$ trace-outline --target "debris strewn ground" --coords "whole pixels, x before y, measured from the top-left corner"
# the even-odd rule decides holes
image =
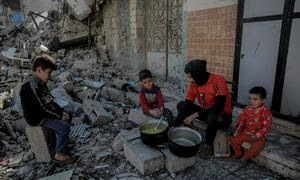
[[[76,46],[66,45],[72,40],[66,38],[70,36],[60,37],[62,32],[66,34],[74,33],[80,37],[79,31],[86,31],[84,23],[66,16],[56,19],[55,12],[42,13],[55,21],[42,19],[37,28],[30,18],[21,24],[11,26],[0,32],[1,43],[0,48],[0,93],[0,178],[27,179],[37,179],[57,173],[56,177],[63,177],[75,179],[193,179],[245,179],[249,178],[260,179],[276,179],[280,176],[251,162],[248,166],[243,166],[236,162],[216,159],[202,160],[196,155],[194,165],[182,171],[176,173],[168,172],[165,168],[148,175],[142,175],[125,157],[122,145],[115,141],[122,140],[122,131],[134,129],[138,126],[128,119],[130,109],[138,108],[138,96],[136,92],[139,86],[138,79],[138,72],[124,69],[121,64],[111,59],[108,54],[108,50],[103,40],[103,35],[97,34],[95,42],[96,46],[89,46],[85,43]],[[62,168],[57,167],[51,174],[47,174],[52,163],[38,163],[25,133],[26,123],[22,111],[19,95],[21,85],[30,79],[32,75],[30,63],[35,56],[41,53],[44,47],[48,47],[48,53],[58,61],[58,70],[54,72],[48,86],[51,93],[62,107],[74,109],[72,138],[76,143],[73,152],[81,157],[76,163]],[[182,97],[179,86],[159,79],[154,79],[162,89],[165,101],[173,108]],[[72,27],[63,26],[64,23],[76,26]],[[128,89],[128,83],[132,88],[128,91],[123,91]],[[69,32],[74,29],[78,32]],[[76,18],[82,19],[81,15]]]

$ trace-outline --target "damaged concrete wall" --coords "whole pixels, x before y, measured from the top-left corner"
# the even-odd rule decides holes
[[[24,14],[26,17],[30,11],[36,12],[45,11],[54,10],[58,10],[59,4],[59,0],[23,0],[23,4]]]
[[[103,32],[105,36],[105,40],[108,47],[111,58],[118,61],[127,68],[138,70],[145,67],[144,46],[144,41],[145,37],[144,32],[144,0],[114,0],[111,4],[107,4],[103,9]]]

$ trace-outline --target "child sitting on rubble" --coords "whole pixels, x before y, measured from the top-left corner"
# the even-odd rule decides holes
[[[271,128],[271,113],[265,106],[265,101],[267,93],[264,87],[257,86],[252,88],[249,92],[248,101],[248,106],[243,109],[236,122],[236,128],[235,132],[231,138],[231,145],[235,153],[232,158],[239,158],[241,157],[240,161],[244,164],[248,160],[255,157],[260,153],[264,146],[265,141],[265,137],[267,133]],[[241,147],[244,142],[251,144],[251,147],[243,153]]]
[[[54,98],[51,96],[46,84],[51,75],[52,71],[56,70],[57,66],[53,58],[45,54],[44,54],[35,58],[32,63],[32,70],[34,75],[32,79],[22,85],[20,93],[22,108],[23,108],[24,116],[28,124],[34,126],[39,126],[49,128],[54,130],[56,134],[56,143],[54,161],[60,164],[66,164],[74,162],[74,157],[69,154],[67,145],[68,145],[70,129],[70,122],[71,118],[68,112],[62,109],[59,105],[54,102]]]
[[[150,71],[146,69],[145,69],[139,72],[139,78],[141,82],[141,88],[139,92],[139,99],[141,107],[145,115],[150,116],[156,118],[161,118],[163,115],[169,123],[171,122],[172,118],[172,114],[170,110],[165,108],[164,107],[164,102],[160,87],[159,87],[153,82],[152,75]]]

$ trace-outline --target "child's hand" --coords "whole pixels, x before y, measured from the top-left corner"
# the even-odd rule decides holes
[[[67,112],[63,112],[62,120],[66,120],[65,121],[69,120],[69,114]]]
[[[155,117],[159,117],[161,113],[160,113],[158,109],[152,109],[152,111],[151,109],[149,113]]]

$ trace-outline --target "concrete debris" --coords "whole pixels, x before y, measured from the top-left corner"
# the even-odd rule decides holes
[[[37,179],[112,179],[120,180],[131,179],[170,179],[175,176],[179,179],[200,178],[189,176],[190,172],[201,166],[202,162],[197,157],[189,159],[181,159],[159,148],[154,148],[144,145],[140,139],[139,124],[152,118],[144,115],[139,109],[139,103],[138,92],[140,88],[138,70],[127,70],[122,64],[121,59],[114,59],[110,57],[111,44],[107,43],[111,39],[104,36],[101,19],[104,15],[100,12],[105,9],[112,9],[116,5],[109,0],[67,0],[60,3],[64,6],[58,11],[38,13],[48,19],[33,15],[37,25],[37,27],[31,17],[22,23],[8,26],[0,32],[0,150],[0,179],[24,179],[28,180]],[[39,163],[42,162],[51,162],[54,154],[55,144],[55,133],[44,128],[28,126],[23,116],[22,108],[19,95],[21,85],[31,79],[33,75],[31,68],[34,58],[45,51],[57,60],[57,70],[53,72],[51,77],[47,84],[49,90],[57,103],[66,110],[73,112],[72,118],[70,138],[74,143],[70,142],[71,152],[81,157],[75,164],[55,169],[53,173],[47,174],[49,163]],[[178,85],[158,80],[156,84],[161,87],[166,107],[176,116],[177,112],[176,103],[183,98]],[[256,160],[273,159],[269,152],[264,151],[263,158]],[[281,163],[283,168],[299,165],[290,160],[294,164]],[[299,168],[287,172],[295,177],[299,171]],[[277,161],[272,162],[273,169],[278,169]],[[112,15],[112,28],[116,22],[116,18]],[[227,169],[218,169],[231,175]],[[192,169],[183,170],[193,165]],[[195,160],[197,165],[193,166]]]
[[[42,178],[38,179],[41,180],[70,180],[73,174],[73,170],[68,170],[70,171],[67,171],[59,173],[49,176]]]

